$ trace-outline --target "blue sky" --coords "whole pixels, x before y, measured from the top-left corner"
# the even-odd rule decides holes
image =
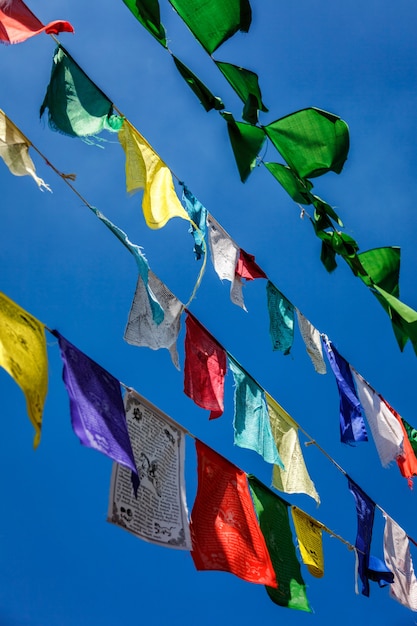
[[[0,441],[3,512],[0,523],[0,626],[74,626],[146,623],[208,626],[216,622],[238,624],[283,620],[289,626],[311,623],[347,625],[360,621],[392,626],[412,626],[417,617],[372,583],[370,598],[354,595],[354,554],[337,540],[324,536],[325,576],[319,581],[302,569],[313,615],[274,606],[263,589],[221,572],[197,572],[189,554],[150,545],[106,523],[111,461],[80,445],[70,426],[68,397],[61,379],[62,366],[55,338],[48,334],[49,384],[41,446],[33,452],[32,433],[21,391],[4,371],[0,371],[2,434]],[[277,286],[409,423],[416,426],[415,401],[416,358],[410,345],[400,354],[386,314],[364,285],[342,264],[330,276],[319,261],[320,246],[308,221],[263,166],[255,169],[245,185],[240,182],[222,118],[215,112],[206,113],[177,72],[169,55],[137,22],[121,0],[97,6],[66,0],[28,4],[41,20],[68,19],[76,33],[60,37],[64,46],[237,242],[251,254]],[[266,0],[254,5],[251,32],[237,35],[213,54],[216,59],[240,65],[257,72],[268,113],[260,120],[264,124],[311,105],[339,114],[350,126],[351,147],[344,171],[314,180],[316,193],[334,206],[362,250],[394,244],[402,248],[401,298],[416,310],[415,271],[417,265],[415,196],[416,124],[415,6],[402,0],[392,5],[303,1],[285,6]],[[54,194],[40,193],[31,179],[13,177],[0,162],[2,226],[0,233],[1,290],[49,327],[56,328],[75,345],[238,466],[270,485],[271,469],[255,453],[233,446],[233,387],[230,372],[226,379],[225,416],[213,422],[183,394],[183,374],[173,368],[167,351],[154,352],[125,344],[123,334],[137,278],[134,259],[39,157],[31,151],[39,175],[51,185]],[[382,469],[373,442],[348,448],[339,441],[338,396],[333,374],[316,375],[297,331],[291,355],[271,352],[264,280],[258,280],[244,288],[248,314],[229,302],[229,285],[219,282],[210,261],[191,311],[226,348],[360,486],[412,536],[417,539],[415,494],[396,468]],[[129,198],[125,189],[123,153],[115,135],[106,134],[102,149],[52,132],[38,114],[49,78],[55,42],[44,34],[24,43],[0,48],[0,107],[60,171],[77,174],[76,189],[143,248],[151,268],[183,302],[188,300],[199,270],[185,222],[176,218],[159,231],[149,231],[143,219],[140,194]],[[314,446],[304,447],[307,466],[321,497],[320,508],[306,495],[286,497],[353,544],[356,537],[356,511],[345,478]],[[242,105],[216,68],[165,0],[160,4],[172,51],[197,74],[239,119]],[[193,440],[188,438],[186,461],[187,500],[191,511],[197,484]],[[377,510],[372,552],[382,556],[382,516]],[[277,152],[269,145],[264,160],[277,160]],[[184,323],[178,343],[183,364]]]

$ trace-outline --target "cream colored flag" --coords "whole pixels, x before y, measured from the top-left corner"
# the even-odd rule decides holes
[[[417,611],[417,580],[414,571],[413,563],[411,558],[409,540],[405,532],[394,520],[384,513],[385,522],[384,537],[384,559],[388,568],[394,575],[394,581],[390,586],[390,596],[406,607],[413,611]]]
[[[21,388],[25,395],[28,414],[35,429],[34,448],[39,444],[42,420],[43,407],[47,391],[48,377],[47,355],[44,325],[6,296],[0,292],[0,366],[4,368]]]
[[[18,176],[31,175],[41,190],[44,188],[51,191],[48,185],[40,178],[36,175],[34,163],[29,155],[28,151],[31,144],[23,134],[11,121],[0,108],[0,155],[12,174]]]
[[[319,505],[320,497],[316,490],[315,486],[308,473],[304,460],[298,436],[298,426],[283,408],[267,393],[265,393],[271,425],[272,433],[281,459],[284,465],[285,471],[276,465],[274,465],[272,483],[275,488],[285,493],[305,493],[314,499]]]
[[[319,578],[323,577],[324,573],[324,563],[322,539],[322,524],[301,510],[296,507],[292,506],[291,511],[301,556],[303,562],[307,567],[309,571],[314,577]]]
[[[326,365],[324,361],[323,356],[320,334],[319,332],[303,314],[297,309],[296,310],[300,333],[306,346],[306,350],[312,362],[316,372],[320,374],[326,374]]]
[[[149,228],[154,229],[162,228],[172,217],[180,217],[190,222],[190,219],[175,191],[171,173],[169,169],[139,132],[126,120],[119,132],[118,137],[126,156],[126,185],[128,193],[134,193],[140,189],[144,190],[142,205],[145,220]]]

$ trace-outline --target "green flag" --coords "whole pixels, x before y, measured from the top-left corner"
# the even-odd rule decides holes
[[[402,418],[401,419],[402,423],[406,432],[412,448],[417,458],[417,430],[412,427],[407,421]]]
[[[154,36],[159,43],[166,48],[167,47],[166,40],[166,35],[164,27],[160,21],[160,9],[158,0],[122,0],[139,22],[147,29],[150,34]]]
[[[278,163],[268,162],[263,163],[271,173],[287,192],[294,201],[300,204],[309,205],[312,201],[309,192],[313,186],[311,182],[307,179],[302,180],[287,166]]]
[[[258,109],[266,113],[268,110],[263,103],[258,81],[258,77],[254,72],[232,64],[214,60],[217,66],[235,91],[244,103],[244,108],[242,118],[250,124],[256,124],[258,120]]]
[[[229,136],[242,183],[245,182],[251,172],[256,165],[256,158],[260,151],[265,140],[265,133],[261,128],[244,123],[235,121],[231,113],[225,112],[221,114],[227,122]]]
[[[220,110],[224,109],[224,105],[221,99],[213,95],[212,93],[200,79],[186,66],[176,57],[172,55],[175,64],[179,72],[194,93],[198,98],[206,111],[210,111],[211,109]]]

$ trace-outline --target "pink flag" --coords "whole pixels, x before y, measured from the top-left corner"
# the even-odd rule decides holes
[[[22,0],[0,0],[0,42],[8,44],[21,43],[29,38],[42,32],[55,35],[61,32],[75,32],[72,26],[69,22],[60,20],[51,22],[45,25],[35,16]]]

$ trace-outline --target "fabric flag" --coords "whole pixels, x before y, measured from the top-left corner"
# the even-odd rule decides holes
[[[413,428],[407,421],[402,418],[400,418],[403,425],[407,434],[407,437],[410,443],[412,449],[417,456],[417,429]],[[395,415],[395,410],[394,413]]]
[[[172,58],[177,69],[182,77],[193,92],[197,97],[204,108],[207,112],[213,109],[218,110],[223,110],[225,107],[220,97],[214,95],[202,81],[183,63],[176,56],[171,53]]]
[[[229,356],[229,365],[233,374],[235,386],[234,395],[234,443],[239,446],[253,450],[262,456],[266,462],[278,465],[284,470],[284,466],[278,453],[276,445],[272,435],[269,416],[265,399],[264,392],[255,380],[247,374],[235,360]]]
[[[350,368],[348,363],[338,352],[330,340],[324,336],[323,343],[329,363],[335,376],[340,398],[340,426],[341,442],[348,444],[357,442],[368,441],[365,424],[362,416],[360,402],[357,396]]]
[[[125,4],[130,10],[136,18],[155,38],[163,47],[167,48],[165,29],[160,20],[160,9],[158,0],[123,0]]]
[[[193,548],[191,554],[197,570],[212,570],[229,572],[249,582],[266,585],[274,589],[277,585],[275,574],[264,538],[258,525],[245,473],[200,441],[196,440],[198,483],[197,492],[191,515],[190,525]]]
[[[403,444],[404,438],[403,431],[398,421],[395,417],[389,410],[387,405],[382,399],[369,385],[360,374],[350,367],[356,386],[358,395],[373,436],[376,447],[383,467],[388,467],[392,461],[396,461],[399,456],[403,456]]]
[[[231,145],[238,169],[241,181],[245,182],[252,171],[258,163],[258,156],[266,139],[265,130],[257,126],[236,121],[231,113],[227,112],[220,113],[226,122]]]
[[[280,457],[286,470],[283,470],[276,464],[273,469],[273,478],[272,483],[275,488],[285,493],[304,493],[310,496],[320,505],[320,498],[317,492],[314,484],[310,477],[306,467],[298,435],[298,427],[296,423],[280,405],[267,393],[265,394],[271,425],[271,429]]]
[[[51,191],[48,185],[40,178],[36,174],[34,163],[29,155],[28,151],[31,144],[23,134],[6,115],[0,108],[0,155],[12,174],[19,176],[30,175],[35,181],[40,189],[44,188]]]
[[[243,280],[250,281],[259,278],[268,278],[264,272],[255,261],[255,257],[240,248],[235,271],[234,281],[232,287],[232,300],[239,305],[245,310],[247,310],[244,303],[242,290],[243,284]]]
[[[132,489],[131,480],[131,472],[118,464],[113,463],[108,512],[108,521],[124,528],[138,537],[161,546],[191,551],[191,541],[186,500],[184,471],[185,451],[185,430],[161,411],[135,392],[130,391],[125,394],[125,407],[128,430],[138,470],[139,484],[136,495]]]
[[[183,309],[183,305],[172,293],[165,284],[160,281],[150,269],[148,279],[149,287],[162,308],[164,314],[163,321],[159,324],[155,323],[150,306],[150,302],[143,280],[139,277],[137,283],[136,290],[129,314],[128,320],[124,335],[125,341],[132,345],[147,347],[156,350],[165,348],[169,350],[173,363],[177,369],[180,369],[177,347],[177,340],[180,329],[180,320]]]
[[[22,0],[0,0],[0,42],[7,44],[13,44],[23,42],[29,38],[42,32],[52,35],[56,35],[62,32],[75,32],[72,26],[69,22],[60,20],[53,21],[45,25],[35,16]]]
[[[251,124],[257,124],[258,120],[258,110],[268,113],[268,109],[263,105],[261,92],[258,81],[258,76],[253,72],[244,68],[235,65],[214,60],[217,66],[223,74],[245,105],[242,116],[243,119]]]
[[[193,235],[194,241],[194,250],[197,261],[205,254],[206,250],[207,211],[206,208],[199,202],[185,184],[182,184],[183,188],[183,193],[182,198],[187,212],[192,223],[189,232]]]
[[[140,189],[144,190],[142,202],[142,207],[145,220],[149,228],[156,229],[162,228],[172,217],[181,217],[189,222],[189,217],[176,194],[170,170],[154,151],[148,143],[132,125],[126,120],[118,134],[118,137],[126,156],[126,180],[127,192],[132,194]]]
[[[293,343],[294,335],[294,307],[290,301],[274,286],[272,282],[268,280],[266,288],[267,296],[267,301],[270,323],[269,330],[273,346],[273,350],[281,350],[285,356],[289,354]]]
[[[58,338],[63,365],[63,380],[69,396],[72,427],[82,445],[98,450],[118,463],[125,466],[137,474],[136,466],[127,428],[126,419],[121,391],[120,384],[112,375],[66,340],[58,331],[54,330],[53,334]]]
[[[226,353],[224,349],[208,332],[189,311],[187,311],[186,324],[184,382],[184,392],[189,397],[199,406],[210,411],[210,419],[220,417],[224,409],[224,379],[226,372]]]
[[[322,539],[322,524],[303,511],[292,505],[291,511],[301,556],[304,563],[313,577],[320,578],[324,576],[324,563]]]
[[[375,509],[375,503],[365,494],[361,488],[348,477],[349,488],[355,500],[357,516],[357,534],[355,543],[357,558],[357,573],[362,583],[362,588],[361,593],[366,596],[370,594],[368,573],[369,567],[370,551]]]
[[[72,137],[95,137],[103,130],[118,132],[123,123],[123,118],[113,114],[113,104],[90,79],[60,44],[56,49],[54,54],[50,80],[40,111],[40,117],[48,108],[48,122],[51,129]]]
[[[20,387],[25,395],[28,416],[35,429],[34,445],[35,449],[39,445],[41,430],[43,409],[48,387],[48,368],[45,333],[43,324],[2,293],[0,293],[0,366],[4,368]]]
[[[264,485],[254,476],[248,476],[249,484],[255,508],[275,572],[278,585],[278,588],[266,587],[267,592],[273,602],[281,606],[311,612],[306,593],[305,584],[301,574],[300,565],[297,558],[289,521],[288,504]]]
[[[296,308],[299,330],[305,344],[307,353],[312,361],[315,371],[320,374],[326,374],[327,371],[323,356],[320,333],[298,309]]]
[[[384,587],[394,582],[394,575],[387,567],[384,561],[370,554],[369,563],[368,574],[368,578],[373,581],[378,583],[380,587]]]
[[[409,488],[413,487],[412,477],[417,475],[417,458],[414,450],[412,446],[412,441],[410,438],[410,434],[413,430],[407,422],[401,418],[401,417],[388,403],[388,402],[381,397],[381,401],[386,405],[388,410],[395,418],[398,422],[403,432],[403,448],[402,455],[396,458],[396,461],[401,474],[403,477],[407,478]]]
[[[417,611],[417,581],[410,552],[410,548],[408,536],[405,532],[394,520],[384,513],[385,522],[384,537],[384,557],[387,565],[394,575],[394,581],[390,586],[390,596],[409,609],[413,611]]]

